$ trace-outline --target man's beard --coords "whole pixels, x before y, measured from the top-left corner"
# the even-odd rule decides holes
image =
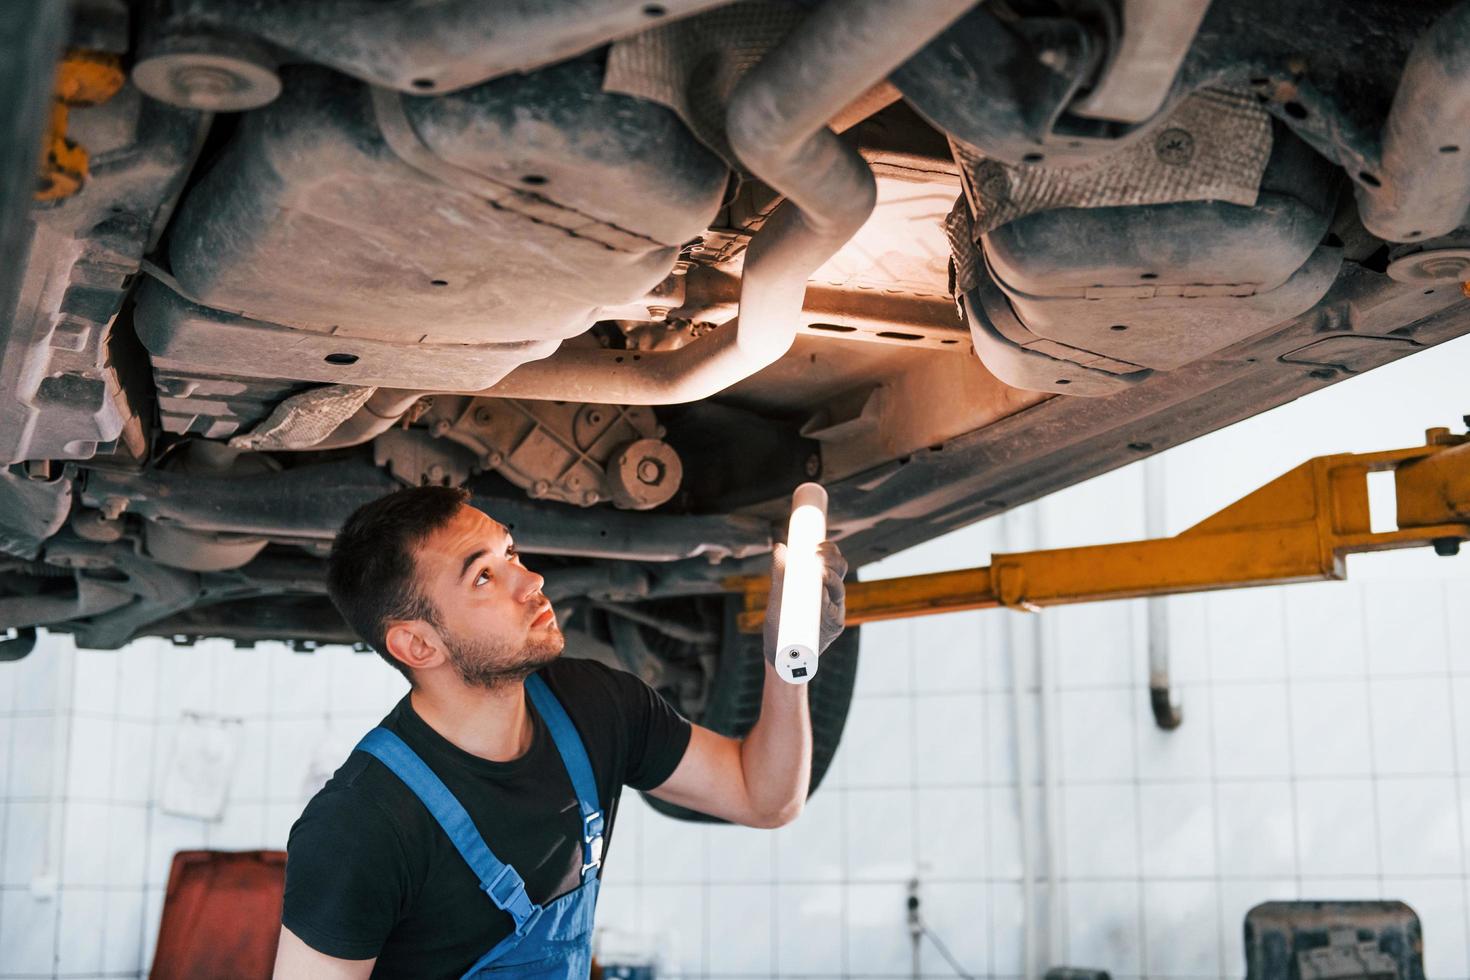
[[[564,650],[565,640],[559,629],[554,628],[543,638],[528,638],[524,644],[516,647],[489,636],[468,637],[440,631],[451,664],[464,682],[493,692],[523,681],[535,671],[556,659]]]

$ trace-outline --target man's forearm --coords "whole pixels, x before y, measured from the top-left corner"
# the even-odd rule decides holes
[[[812,760],[812,738],[807,686],[788,683],[780,679],[774,668],[767,661],[760,717],[742,743],[741,760],[748,794],[753,808],[768,816],[774,826],[787,823],[799,813],[808,793]]]

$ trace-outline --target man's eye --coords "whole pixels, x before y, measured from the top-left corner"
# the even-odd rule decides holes
[[[481,569],[474,579],[474,585],[478,586],[484,584],[490,580],[490,573],[488,569]]]

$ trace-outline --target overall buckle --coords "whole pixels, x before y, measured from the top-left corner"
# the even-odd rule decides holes
[[[584,817],[583,828],[584,855],[589,859],[582,865],[581,873],[585,880],[589,871],[595,869],[600,866],[604,840],[603,835],[604,826],[603,815],[599,810]]]

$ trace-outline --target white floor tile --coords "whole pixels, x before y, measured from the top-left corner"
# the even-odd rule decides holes
[[[1035,913],[1025,907],[1023,887],[1019,882],[994,882],[990,889],[991,937],[990,977],[1022,977],[1027,973],[1024,952],[1024,918]]]
[[[194,647],[165,647],[159,651],[159,682],[157,692],[158,715],[161,720],[173,721],[186,712],[207,713],[213,710],[215,660],[203,645]]]
[[[1215,815],[1212,788],[1207,782],[1177,784],[1146,784],[1140,787],[1140,816],[1143,842],[1142,871],[1146,878],[1187,878],[1214,877],[1217,872],[1215,856]]]
[[[1071,881],[1064,888],[1067,963],[1080,967],[1106,969],[1113,977],[1141,973],[1141,926],[1140,917],[1141,885],[1134,881],[1085,882]]]
[[[776,966],[779,976],[806,976],[841,970],[843,961],[845,905],[843,885],[831,884],[778,884],[775,891],[776,910],[775,935]]]
[[[918,618],[912,621],[913,666],[914,688],[919,693],[979,693],[984,687],[986,657],[999,653],[985,644],[984,611],[970,611]]]
[[[1213,977],[1221,975],[1219,923],[1219,901],[1214,884],[1209,882],[1167,882],[1147,881],[1143,884],[1147,957],[1146,970],[1149,975],[1185,977]]]
[[[707,947],[705,886],[699,885],[660,885],[646,884],[640,889],[642,904],[640,915],[641,927],[660,956],[660,976],[666,974],[697,976],[705,972],[704,955]]]
[[[1077,878],[1137,877],[1139,873],[1138,832],[1135,787],[1130,784],[1072,786],[1062,787],[1065,850],[1064,865],[1068,877]]]
[[[67,637],[47,635],[32,654],[21,660],[8,665],[5,678],[12,686],[14,711],[19,712],[44,712],[67,708],[62,699],[61,683],[70,678],[70,665],[76,653]]]
[[[981,975],[987,970],[990,944],[987,927],[989,919],[989,886],[981,882],[943,882],[923,881],[919,893],[921,918],[924,925],[944,946],[966,974]],[[942,955],[930,937],[926,936],[920,946],[920,963],[924,976],[953,976],[953,968]]]
[[[1059,746],[1062,778],[1069,781],[1130,781],[1136,773],[1134,753],[1135,699],[1130,689],[1109,689],[1104,690],[1064,690],[1058,693],[1056,701],[1061,742]]]
[[[1450,682],[1455,741],[1455,759],[1457,771],[1461,774],[1470,774],[1470,676],[1454,676]],[[1469,635],[1466,642],[1470,642]]]
[[[1367,776],[1373,772],[1373,755],[1369,736],[1370,722],[1367,682],[1361,679],[1294,682],[1290,690],[1290,704],[1293,760],[1296,773],[1305,776]]]
[[[151,971],[161,919],[165,895],[163,888],[149,888],[145,895],[145,907],[142,937],[143,941],[142,962],[145,971]]]
[[[1464,873],[1461,838],[1460,811],[1456,779],[1452,777],[1380,779],[1376,785],[1380,845],[1384,876],[1404,877],[1443,874],[1447,872]]]
[[[913,777],[913,725],[911,700],[903,697],[854,697],[843,736],[844,760],[844,784],[848,786],[887,786],[908,785]]]
[[[1383,897],[1405,901],[1416,912],[1420,920],[1423,939],[1424,973],[1425,977],[1457,977],[1470,976],[1470,963],[1467,959],[1467,910],[1464,882],[1449,878],[1385,877],[1382,888]]]
[[[1450,774],[1454,772],[1455,745],[1451,736],[1452,730],[1448,678],[1383,678],[1375,681],[1370,690],[1374,760],[1378,774]]]
[[[1283,683],[1264,682],[1215,686],[1212,691],[1212,717],[1215,736],[1216,777],[1258,777],[1287,776],[1290,771],[1290,762],[1286,689]]]
[[[0,851],[3,855],[3,863],[0,867],[0,885],[15,887],[27,887],[35,877],[46,871],[51,805],[35,801],[18,801],[5,804],[5,838],[0,843]],[[53,843],[49,848],[54,858],[58,849]]]
[[[113,731],[114,743],[112,758],[109,798],[118,802],[147,803],[151,797],[153,768],[159,755],[155,738],[156,726],[150,721],[127,719],[116,721]]]
[[[206,833],[204,821],[192,818],[174,816],[156,809],[150,814],[146,882],[149,887],[162,887],[167,884],[175,854],[180,851],[201,849],[205,847]]]
[[[1269,878],[1293,877],[1297,872],[1296,821],[1291,784],[1283,779],[1219,783],[1215,788],[1217,803],[1216,817],[1220,868],[1228,874]]]
[[[116,722],[110,719],[87,717],[72,717],[70,727],[70,744],[67,751],[67,765],[66,794],[68,798],[105,801],[110,797]]]
[[[221,820],[209,824],[206,829],[206,841],[210,849],[230,851],[256,850],[265,847],[265,803],[236,803],[227,805]]]
[[[918,856],[918,876],[926,880],[978,879],[988,876],[986,836],[991,827],[987,804],[988,790],[977,788],[920,788],[916,793]]]
[[[1368,875],[1379,873],[1378,846],[1372,782],[1366,779],[1315,781],[1299,786],[1296,798],[1300,855],[1300,871],[1303,876]]]
[[[16,975],[53,976],[55,969],[55,953],[59,902],[55,899],[45,901],[37,900],[26,890],[8,890],[0,893],[0,950],[4,951],[5,970]]]
[[[1293,679],[1360,678],[1366,671],[1365,623],[1362,588],[1349,582],[1303,583],[1285,587],[1286,661]]]
[[[984,862],[989,877],[1020,881],[1023,877],[1023,867],[1020,804],[1021,787],[1017,786],[989,787],[985,792],[988,799],[988,854]],[[1043,868],[1042,811],[1040,787],[1029,787],[1029,805],[1033,808],[1030,825],[1034,828],[1030,840],[1030,859],[1033,870]]]
[[[140,882],[137,890],[108,892],[106,899],[105,939],[103,948],[102,969],[109,974],[139,974],[142,970],[142,944],[146,898]]]
[[[853,790],[845,791],[845,836],[847,861],[846,868],[848,880],[863,881],[907,879],[914,875],[916,861],[913,824],[913,799],[908,790]]]
[[[60,868],[62,885],[67,886],[103,887],[108,883],[108,824],[112,809],[110,803],[70,802],[64,808],[63,851]]]
[[[1294,879],[1260,879],[1230,880],[1220,881],[1220,930],[1224,960],[1224,977],[1242,977],[1246,975],[1243,935],[1245,916],[1252,908],[1267,901],[1296,899],[1298,892]]]
[[[709,947],[707,957],[707,969],[713,974],[756,976],[773,976],[775,954],[773,944],[773,918],[776,913],[774,885],[727,884],[709,891]]]
[[[1457,674],[1470,673],[1470,582],[1460,581],[1444,582],[1444,597],[1451,668]]]
[[[651,811],[644,825],[644,836],[647,841],[658,840],[660,845],[641,848],[642,882],[647,883],[703,883],[706,879],[706,846],[709,830],[709,826],[678,821]]]
[[[1043,611],[1047,641],[1055,644],[1058,684],[1064,690],[1093,687],[1123,687],[1140,681],[1141,677],[1135,675],[1137,645],[1146,642],[1146,636],[1137,633],[1135,602],[1114,602],[1085,603]]]
[[[1214,681],[1249,681],[1276,680],[1286,676],[1286,631],[1284,615],[1285,603],[1281,589],[1248,588],[1211,593],[1207,599],[1207,617],[1211,676]]]
[[[102,969],[106,916],[106,891],[70,887],[60,893],[60,917],[57,947],[57,970],[60,975],[91,975],[100,973]]]
[[[75,656],[73,704],[73,709],[79,712],[108,716],[115,715],[118,702],[118,668],[119,652],[107,650],[78,650]]]
[[[863,626],[859,644],[859,665],[854,687],[855,696],[889,696],[908,695],[912,689],[911,664],[915,657],[913,638],[916,620],[901,619],[891,621],[871,623]],[[926,658],[931,651],[920,650]]]
[[[95,833],[106,839],[107,857],[105,883],[111,887],[136,887],[141,889],[145,880],[148,836],[148,813],[146,807],[131,805],[114,805],[108,808],[105,825],[93,829]]]
[[[9,795],[11,799],[44,799],[50,797],[53,787],[55,756],[57,745],[57,720],[51,715],[19,716],[12,719],[12,740],[9,783]]]
[[[140,720],[152,721],[157,713],[159,658],[160,643],[156,641],[136,641],[115,654],[118,658],[118,682],[117,713],[119,717]]]
[[[846,961],[850,972],[872,975],[894,974],[905,975],[911,966],[911,944],[907,921],[907,884],[903,882],[847,885]]]
[[[1161,780],[1178,781],[1210,778],[1213,773],[1212,746],[1212,701],[1209,687],[1201,684],[1187,683],[1171,687],[1171,691],[1181,711],[1183,720],[1180,726],[1170,731],[1160,729],[1153,718],[1149,690],[1141,682],[1133,689],[1138,773],[1140,780]]]
[[[264,716],[269,709],[271,685],[271,658],[259,648],[236,648],[222,644],[215,650],[214,687],[214,710],[226,716],[250,719]]]
[[[297,653],[284,646],[276,646],[269,650],[271,683],[269,695],[269,712],[278,716],[303,716],[319,714],[326,712],[329,681],[327,660],[318,653]],[[384,662],[384,669],[392,669]]]
[[[809,798],[800,816],[790,824],[770,832],[774,838],[775,854],[775,873],[777,880],[795,882],[837,881],[843,877],[844,843],[842,828],[844,816],[844,792],[831,788],[823,788]]]
[[[914,701],[916,732],[914,777],[920,786],[936,786],[961,784],[979,785],[994,775],[988,771],[986,713],[993,702],[988,695],[927,696]]]
[[[7,715],[0,715],[0,800],[9,799],[9,773],[14,741],[13,728],[14,720]]]
[[[1015,707],[1011,693],[987,694],[984,698],[985,764],[986,781],[993,784],[1015,783],[1023,779],[1035,782],[1041,779],[1039,707],[1039,699],[1036,693],[1023,694],[1020,701],[1020,722],[1024,751],[1021,760],[1017,758]]]
[[[1208,596],[1200,594],[1166,597],[1168,634],[1168,654],[1171,679],[1176,684],[1202,683],[1210,678],[1209,654],[1209,633],[1207,620]]]
[[[269,732],[269,757],[267,783],[267,798],[273,802],[295,802],[303,805],[318,788],[313,775],[313,763],[318,749],[329,732],[325,718],[278,718],[271,721]]]
[[[1371,675],[1382,676],[1443,672],[1449,665],[1444,617],[1424,614],[1424,585],[1416,582],[1374,581],[1363,586],[1367,632],[1368,664]]]
[[[774,839],[770,830],[728,825],[710,825],[706,831],[706,844],[708,851],[708,880],[713,883],[770,882],[774,880]]]

